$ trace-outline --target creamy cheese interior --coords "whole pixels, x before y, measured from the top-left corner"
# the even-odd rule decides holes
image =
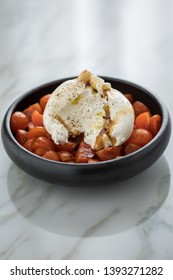
[[[78,78],[66,81],[56,88],[52,94],[46,106],[43,117],[44,125],[47,131],[51,134],[53,141],[57,144],[65,142],[68,142],[69,137],[74,137],[82,133],[84,136],[84,141],[96,150],[114,145],[118,146],[125,142],[132,133],[134,121],[134,115],[133,108],[129,101],[125,98],[123,94],[116,90],[111,88],[111,85],[88,71],[84,70],[79,76]]]

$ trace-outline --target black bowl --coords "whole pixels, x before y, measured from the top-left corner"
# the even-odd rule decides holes
[[[102,77],[105,81],[110,82],[113,88],[117,89],[123,93],[132,93],[134,100],[138,100],[144,102],[149,108],[153,114],[160,114],[162,118],[162,124],[160,130],[150,143],[139,150],[131,154],[118,159],[102,162],[90,164],[79,164],[58,162],[47,160],[37,156],[23,148],[16,140],[10,128],[10,117],[15,110],[21,111],[30,105],[38,101],[44,95],[52,92],[58,85],[70,78],[62,79],[45,84],[30,91],[18,98],[9,108],[4,118],[1,131],[4,148],[12,161],[27,173],[39,179],[56,184],[64,184],[74,186],[82,186],[99,185],[97,186],[118,182],[127,179],[140,173],[152,165],[162,154],[166,148],[170,138],[171,130],[171,123],[169,114],[166,107],[161,100],[145,89],[133,83],[118,79],[107,77]]]

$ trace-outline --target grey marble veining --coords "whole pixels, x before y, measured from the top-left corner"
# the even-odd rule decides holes
[[[0,5],[0,33],[1,37],[0,56],[0,124],[9,105],[21,94],[35,86],[56,79],[76,75],[82,70],[87,68],[97,74],[122,78],[141,84],[155,93],[165,102],[172,116],[173,97],[172,93],[173,83],[173,2],[169,0],[148,0],[144,1],[110,0],[106,1],[100,0],[77,0],[67,1],[57,0],[43,1],[1,0]],[[47,184],[26,174],[13,164],[5,152],[0,139],[0,259],[173,259],[173,196],[172,173],[173,168],[172,153],[172,139],[163,156],[151,167],[140,175],[118,184],[108,185],[101,188],[73,188]]]

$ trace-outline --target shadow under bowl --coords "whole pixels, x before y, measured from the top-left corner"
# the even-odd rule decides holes
[[[4,117],[1,131],[3,144],[6,151],[12,161],[28,174],[44,181],[55,184],[75,186],[99,186],[107,184],[111,184],[125,180],[142,172],[152,165],[162,155],[168,144],[171,132],[171,123],[169,113],[166,107],[160,98],[156,97],[150,92],[142,87],[133,83],[126,81],[109,77],[101,76],[105,81],[111,83],[112,87],[124,93],[132,93],[134,100],[139,100],[149,107],[152,114],[160,114],[162,121],[161,127],[157,135],[146,145],[137,151],[121,158],[97,163],[89,164],[66,163],[47,160],[35,155],[24,148],[18,143],[13,134],[10,127],[10,118],[14,111],[22,111],[30,105],[39,101],[39,99],[44,95],[53,92],[55,88],[65,81],[74,77],[61,79],[45,84],[31,90],[25,94],[21,95],[9,108]]]

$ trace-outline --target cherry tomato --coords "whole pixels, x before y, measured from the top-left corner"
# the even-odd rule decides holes
[[[150,118],[150,124],[149,129],[153,136],[155,136],[158,132],[160,130],[161,124],[161,116],[158,114],[154,115]]]
[[[88,163],[94,163],[101,162],[97,159],[90,159],[89,158]]]
[[[17,111],[12,114],[10,122],[11,128],[13,131],[17,131],[17,129],[22,129],[23,131],[26,127],[27,128],[29,120],[28,120],[27,116],[23,113],[19,111]]]
[[[33,149],[36,150],[40,148],[42,148],[48,151],[49,150],[54,150],[55,148],[54,142],[50,139],[44,136],[39,136],[41,137],[38,137],[35,141],[33,145]]]
[[[137,128],[141,128],[149,130],[150,122],[150,114],[147,110],[147,112],[144,112],[138,115],[135,120],[135,127]]]
[[[43,126],[43,115],[41,114],[36,110],[35,109],[32,113],[31,118],[31,120],[34,126]]]
[[[18,129],[16,132],[15,136],[17,141],[22,145],[28,140],[28,132],[24,130]]]
[[[58,152],[58,155],[61,161],[64,162],[73,161],[74,159],[74,155],[69,152],[65,151],[62,151]]]
[[[126,145],[125,148],[124,153],[125,151],[125,155],[132,153],[136,151],[142,147],[141,145],[133,144],[134,143],[130,143]]]
[[[93,150],[92,150],[90,145],[86,144],[85,142],[81,142],[77,151],[75,158],[75,162],[80,163],[84,163],[88,162],[89,158],[93,158],[95,154]]]
[[[34,110],[37,110],[41,115],[42,113],[42,109],[39,103],[36,103],[31,105],[22,112],[30,119],[28,120],[31,120],[31,116]]]
[[[44,95],[40,100],[40,105],[43,111],[44,111],[44,110],[49,99],[51,95],[52,94],[46,94],[48,95]]]
[[[128,99],[131,104],[133,103],[133,97],[131,93],[125,93],[124,96]]]
[[[142,128],[137,128],[139,129],[134,129],[130,137],[126,142],[126,144],[132,143],[135,144],[143,146],[150,142],[151,141],[153,137],[150,131],[147,130]]]
[[[26,141],[23,146],[25,148],[31,152],[33,152],[33,144],[35,140],[36,139],[30,139]]]
[[[28,128],[30,131],[30,129],[35,127],[32,121],[31,120],[28,124]]]
[[[55,151],[49,150],[51,151],[47,151],[43,156],[43,158],[56,161],[59,161],[59,157],[57,153]]]
[[[96,151],[96,154],[102,161],[114,159],[118,156],[120,156],[122,153],[122,146],[112,146],[114,147],[110,147],[102,149],[98,151]]]
[[[28,133],[28,139],[35,138],[37,138],[41,136],[46,136],[44,137],[48,136],[48,134],[44,127],[36,126],[38,127],[31,128]]]
[[[75,147],[79,144],[76,142],[77,143],[73,142],[65,142],[67,143],[63,143],[56,145],[56,147],[58,151],[65,151],[70,152],[74,151]]]
[[[40,147],[41,148],[36,149],[34,152],[35,154],[39,156],[43,156],[48,150],[45,149]]]
[[[137,116],[142,113],[144,112],[148,112],[146,111],[150,112],[149,108],[143,103],[139,101],[135,101],[133,104],[134,111],[136,116]]]

